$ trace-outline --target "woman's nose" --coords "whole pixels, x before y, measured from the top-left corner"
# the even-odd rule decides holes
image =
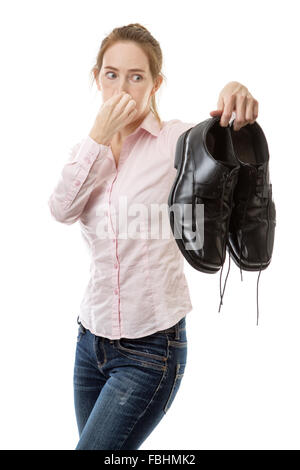
[[[126,93],[128,93],[128,91],[127,91],[123,88],[118,88],[120,89],[115,89],[114,94],[119,94],[123,92]]]

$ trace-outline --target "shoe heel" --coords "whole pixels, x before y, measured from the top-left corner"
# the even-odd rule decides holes
[[[176,148],[176,150],[174,164],[174,168],[177,169],[178,169],[179,163],[180,165],[181,156],[179,152],[177,150]]]
[[[174,166],[174,168],[178,169],[182,160],[183,152],[184,148],[184,144],[185,138],[190,129],[180,135],[177,141],[175,153]]]

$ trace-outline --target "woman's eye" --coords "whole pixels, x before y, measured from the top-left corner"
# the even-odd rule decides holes
[[[106,75],[110,74],[114,74],[114,72],[107,72]]]
[[[133,80],[136,81],[140,81],[144,78],[142,76],[138,74],[134,74],[133,77],[138,77],[141,79],[139,80]],[[106,76],[107,74],[111,74],[115,75],[115,73],[113,72],[107,72]]]

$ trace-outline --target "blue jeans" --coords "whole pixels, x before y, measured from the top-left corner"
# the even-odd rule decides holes
[[[74,370],[74,401],[76,417],[79,434],[79,440],[75,450],[137,450],[165,415],[169,409],[178,391],[185,370],[187,354],[186,322],[184,316],[177,324],[169,328],[144,337],[132,339],[123,338],[114,340],[94,335],[79,322]]]

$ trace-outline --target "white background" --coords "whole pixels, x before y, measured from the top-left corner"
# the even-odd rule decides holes
[[[168,414],[139,449],[300,449],[299,365],[300,349],[298,215],[299,185],[299,29],[296,1],[171,1],[117,1],[109,2],[85,0],[19,1],[1,1],[0,14],[1,74],[0,100],[1,116],[1,334],[1,430],[0,445],[2,449],[74,449],[78,439],[73,402],[72,374],[76,342],[78,309],[89,275],[89,258],[77,223],[70,226],[58,223],[51,217],[47,202],[68,156],[69,149],[89,132],[102,101],[96,86],[90,87],[90,72],[102,40],[115,27],[138,21],[148,28],[161,45],[164,58],[163,72],[168,78],[157,94],[161,120],[179,119],[189,122],[199,122],[210,117],[209,112],[216,109],[219,92],[228,81],[236,80],[244,84],[259,102],[258,122],[264,130],[270,150],[270,171],[277,214],[277,223],[273,258],[270,267],[261,273],[259,287],[260,319],[256,327],[256,273],[243,272],[243,283],[237,266],[232,262],[222,308],[219,315],[219,274],[209,275],[195,270],[185,261],[185,270],[194,309],[187,315],[188,362],[179,392]],[[224,282],[228,264],[227,256],[222,278]]]

